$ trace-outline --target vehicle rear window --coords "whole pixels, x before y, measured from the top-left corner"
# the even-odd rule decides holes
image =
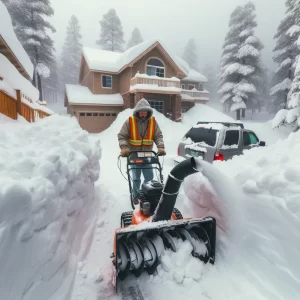
[[[198,143],[202,142],[210,146],[215,146],[216,143],[218,130],[207,128],[191,128],[185,136],[186,139],[190,138],[194,143]]]

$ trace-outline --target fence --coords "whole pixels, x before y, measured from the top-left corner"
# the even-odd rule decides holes
[[[26,104],[21,102],[21,94],[19,90],[16,91],[17,97],[17,99],[15,99],[4,92],[5,91],[0,90],[0,113],[5,115],[15,120],[17,120],[19,114],[25,118],[28,122],[34,122],[38,118],[44,118],[49,116],[51,115],[45,112],[45,111],[30,107],[30,106]]]

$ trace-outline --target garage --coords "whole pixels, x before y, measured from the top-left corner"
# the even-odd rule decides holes
[[[79,112],[79,123],[81,127],[82,128],[90,133],[99,133],[104,130],[108,128],[116,118],[118,113],[114,112]]]

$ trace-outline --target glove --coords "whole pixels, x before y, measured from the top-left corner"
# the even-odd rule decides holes
[[[122,149],[121,147],[121,151],[120,155],[123,157],[128,157],[130,151],[129,148],[125,147],[123,147]]]
[[[162,156],[166,155],[166,152],[164,148],[158,148],[158,156]]]

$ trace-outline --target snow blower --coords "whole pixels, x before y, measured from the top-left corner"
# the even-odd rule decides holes
[[[115,230],[113,254],[112,254],[114,269],[114,284],[117,291],[119,280],[123,280],[130,274],[139,277],[145,269],[149,275],[154,274],[160,262],[160,258],[164,249],[170,249],[175,252],[177,251],[177,239],[188,240],[191,244],[193,249],[191,254],[205,263],[215,264],[216,228],[216,221],[214,217],[194,218],[183,218],[180,211],[175,208],[176,199],[182,182],[188,176],[198,172],[195,158],[190,158],[176,165],[171,171],[165,184],[163,183],[162,168],[156,152],[152,151],[131,151],[127,159],[127,170],[131,200],[134,211],[124,212],[121,216],[121,227]],[[132,194],[130,170],[133,168],[147,168],[150,166],[159,171],[159,180],[154,180],[143,183],[138,193],[139,206],[135,207],[132,200]]]

